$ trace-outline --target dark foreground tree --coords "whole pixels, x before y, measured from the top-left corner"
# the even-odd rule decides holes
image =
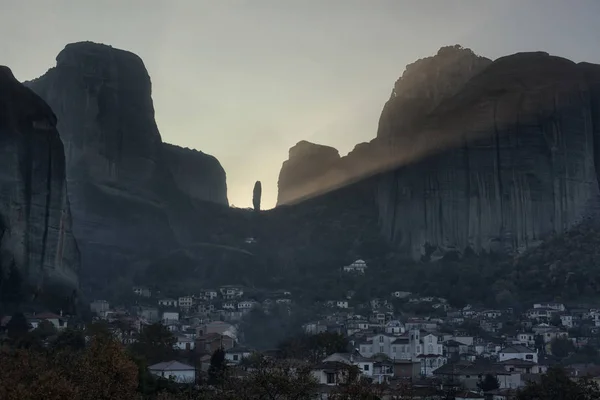
[[[483,379],[478,382],[477,385],[480,390],[484,392],[488,392],[489,391],[498,389],[500,386],[498,379],[494,376],[490,374],[486,374]]]
[[[594,382],[585,378],[577,381],[571,380],[563,368],[557,367],[552,367],[541,378],[540,383],[529,383],[524,389],[520,390],[517,396],[517,400],[593,400],[600,399],[600,387]]]
[[[209,385],[217,386],[221,386],[224,382],[225,378],[226,370],[225,352],[223,348],[218,348],[212,355],[210,361],[210,365],[208,371],[208,381]]]

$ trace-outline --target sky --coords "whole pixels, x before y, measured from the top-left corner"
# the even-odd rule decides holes
[[[0,64],[8,65],[19,80],[28,80],[39,76],[55,64],[55,58],[68,42],[93,41],[134,52],[142,58],[151,76],[157,123],[164,141],[200,150],[218,158],[226,171],[230,205],[250,207],[254,182],[261,179],[263,190],[263,208],[272,208],[276,203],[278,174],[290,148],[302,139],[335,147],[345,156],[358,143],[375,138],[380,112],[405,65],[434,54],[441,46],[459,44],[491,59],[521,51],[545,51],[577,61],[600,62],[600,0],[164,0],[0,0]]]

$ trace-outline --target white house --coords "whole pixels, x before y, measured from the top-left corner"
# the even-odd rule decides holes
[[[67,320],[62,317],[62,311],[60,316],[52,313],[46,312],[48,313],[42,313],[33,315],[33,316],[29,321],[31,325],[35,330],[41,321],[45,320],[49,322],[58,330],[67,329]]]
[[[564,305],[565,304],[559,303],[550,302],[546,303],[538,303],[534,304],[533,308],[535,309],[542,308],[546,308],[554,310],[560,312],[564,312],[566,309]]]
[[[225,351],[225,357],[226,361],[232,364],[238,364],[245,358],[249,357],[253,353],[249,349],[242,347],[234,347]]]
[[[192,307],[193,303],[193,298],[190,296],[182,296],[184,297],[179,297],[178,302],[179,308],[188,310]]]
[[[162,314],[162,320],[164,324],[167,324],[179,321],[179,312],[173,311],[164,311]]]
[[[177,300],[168,298],[163,298],[165,299],[160,299],[158,302],[159,306],[168,307],[176,307],[177,305]]]
[[[256,303],[255,301],[242,301],[237,304],[237,308],[241,310],[248,310],[254,307]]]
[[[569,314],[560,315],[561,323],[564,327],[571,328],[573,327],[573,316]]]
[[[224,302],[222,305],[222,309],[227,310],[235,310],[236,308],[236,303],[231,301],[227,302]]]
[[[399,321],[397,320],[392,320],[388,322],[387,322],[385,326],[385,332],[388,334],[395,335],[399,335],[404,333],[405,331],[404,325]]]
[[[218,294],[219,293],[215,290],[205,290],[204,293],[204,297],[209,300],[211,300],[217,298]]]
[[[498,354],[498,361],[501,362],[508,360],[515,359],[523,360],[527,361],[531,361],[537,364],[538,362],[538,356],[537,352],[525,346],[519,345],[514,345],[503,348]]]
[[[176,337],[177,341],[174,346],[176,349],[183,350],[193,350],[195,347],[195,340],[189,337],[181,335]]]
[[[238,298],[242,296],[244,292],[242,288],[240,286],[230,285],[227,285],[220,287],[219,290],[223,298],[227,299],[231,299]]]
[[[149,297],[151,296],[151,292],[148,288],[144,287],[134,287],[133,290],[134,293],[139,296],[145,297]]]
[[[333,362],[343,363],[345,364],[357,366],[362,375],[369,377],[373,376],[374,362],[375,361],[357,354],[347,353],[333,353],[323,360],[324,363]]]
[[[189,365],[184,364],[177,361],[171,361],[167,362],[162,362],[148,367],[149,371],[156,376],[168,379],[172,379],[176,382],[181,383],[194,383],[196,378],[196,371],[194,367]]]
[[[360,260],[357,260],[351,264],[343,267],[343,271],[346,272],[360,273],[364,273],[367,268],[367,265],[364,260],[358,259]]]
[[[336,302],[336,307],[339,308],[348,308],[348,301],[344,300],[339,300],[337,301]]]

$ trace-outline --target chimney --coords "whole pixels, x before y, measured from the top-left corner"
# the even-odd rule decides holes
[[[63,316],[63,312],[61,308],[60,312],[59,316],[60,315],[61,318]]]

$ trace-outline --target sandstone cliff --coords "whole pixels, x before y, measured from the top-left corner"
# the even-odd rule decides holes
[[[382,232],[400,251],[416,258],[435,249],[463,251],[467,246],[476,251],[501,251],[516,252],[535,245],[548,236],[563,231],[581,219],[598,192],[597,168],[599,120],[597,66],[581,65],[543,53],[526,53],[505,57],[491,62],[459,47],[451,47],[407,69],[382,112],[377,138],[348,155],[310,182],[298,181],[297,186],[323,191],[379,172],[378,207]],[[285,182],[284,188],[293,186],[293,182]],[[310,189],[300,195],[310,197]]]
[[[78,291],[79,254],[71,229],[71,217],[66,188],[64,148],[56,128],[56,118],[48,105],[30,90],[18,82],[8,67],[0,66],[0,287],[10,273],[18,273],[22,279],[23,288],[3,287],[0,291],[4,294],[9,291],[16,292],[21,290],[48,298],[69,298]]]
[[[192,200],[197,199],[226,203],[226,190],[224,173],[214,158],[203,154],[180,150],[163,144],[154,117],[150,78],[142,60],[133,53],[90,42],[68,44],[56,57],[57,64],[43,76],[26,84],[48,103],[58,118],[58,128],[65,146],[68,186],[74,220],[74,232],[81,250],[83,269],[100,285],[104,284],[98,277],[105,276],[108,282],[114,272],[127,267],[134,261],[173,250],[179,246],[182,209],[192,210]],[[198,169],[186,175],[181,174],[180,166],[193,164]],[[207,166],[210,170],[199,170]]]

